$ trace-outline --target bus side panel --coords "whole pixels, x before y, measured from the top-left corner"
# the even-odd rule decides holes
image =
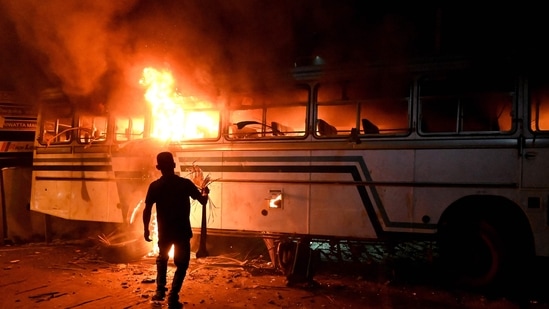
[[[527,188],[542,188],[544,189],[549,187],[549,179],[546,172],[539,172],[542,171],[549,171],[549,148],[544,148],[539,147],[535,148],[524,148],[523,164],[522,187]],[[541,138],[538,138],[538,143],[540,143]]]
[[[41,177],[54,176],[53,173],[49,173],[33,171],[32,181],[33,183],[31,197],[31,210],[63,218],[69,218],[70,214],[70,210],[66,203],[71,200],[72,193],[71,182],[58,180],[42,180]],[[69,174],[67,171],[62,173],[55,173],[57,177],[62,177]]]
[[[302,185],[260,184],[225,183],[223,186],[222,201],[223,199],[222,220],[222,228],[227,229],[268,232],[274,232],[304,234],[308,232],[307,222],[308,216],[308,201],[309,191],[308,186]],[[280,208],[270,208],[269,203],[272,191],[278,191],[282,192],[282,203]],[[273,175],[272,179],[282,179],[283,176],[278,176]]]
[[[104,222],[116,222],[118,223],[123,221],[122,211],[117,207],[118,203],[118,196],[116,193],[116,184],[113,182],[97,182],[65,181],[58,180],[56,181],[36,181],[31,198],[31,210],[40,212],[71,220],[80,220]]]
[[[187,166],[192,162],[198,167],[202,169],[204,178],[209,175],[214,182],[210,186],[210,204],[208,218],[208,227],[230,230],[237,230],[257,232],[308,233],[308,228],[309,172],[309,153],[305,151],[228,151],[220,154],[211,152],[199,153],[184,153],[178,154]],[[191,226],[200,228],[201,207],[193,207],[191,217]],[[282,194],[282,202],[279,207],[270,207],[269,203],[271,198],[277,194]]]
[[[401,229],[398,223],[408,223],[412,220],[410,213],[412,196],[409,184],[413,179],[413,151],[379,150],[342,151],[314,151],[312,157],[313,164],[317,167],[313,170],[311,178],[313,182],[325,183],[330,185],[317,184],[313,186],[312,192],[311,221],[311,233],[316,234],[346,237],[376,238],[383,230]],[[396,184],[393,186],[381,185],[385,183]]]
[[[549,216],[548,212],[549,204],[549,199],[546,188],[549,187],[549,178],[547,174],[549,170],[549,148],[537,146],[538,144],[546,145],[546,141],[542,138],[538,136],[532,146],[528,143],[523,151],[522,162],[522,187],[520,200],[527,215],[534,235],[536,248],[536,253],[541,256],[549,256],[549,233],[547,233],[549,225]]]
[[[80,220],[106,222],[123,222],[123,217],[122,213],[118,206],[118,196],[115,181],[109,181],[108,172],[93,172],[75,171],[71,172],[63,171],[50,172],[36,171],[33,174],[33,186],[31,200],[31,210],[36,211],[71,220]],[[93,178],[98,179],[94,181],[86,181]]]
[[[94,181],[75,181],[72,183],[73,193],[73,199],[71,203],[70,215],[68,219],[79,220],[86,220],[104,222],[122,222],[123,215],[122,210],[118,207],[119,203],[118,195],[115,182],[109,179],[109,172],[74,172],[74,178],[77,179],[83,176],[83,179],[102,179]]]
[[[440,186],[444,190],[435,190],[431,187],[416,187],[414,194],[415,198],[414,217],[418,220],[424,215],[429,215],[433,222],[437,222],[441,214],[451,203],[464,196],[478,194],[491,194],[504,196],[513,192],[509,188],[518,186],[520,182],[519,164],[520,160],[516,149],[442,149],[432,150],[428,149],[416,151],[416,172],[415,177],[417,182],[431,183]],[[513,196],[508,196],[512,201],[517,199]]]
[[[488,184],[492,185],[497,184],[505,185],[514,184],[519,184],[519,166],[520,160],[517,149],[512,148],[506,149],[498,148],[496,149],[424,149],[416,150],[416,154],[415,177],[417,182],[433,182],[463,184],[479,184],[478,188],[482,188],[482,184]]]
[[[380,226],[386,231],[401,231],[411,223],[422,222],[413,217],[413,186],[411,185],[414,181],[414,162],[415,158],[413,150],[405,149],[377,149],[373,150],[362,150],[364,165],[360,170],[362,171],[361,177],[366,181],[371,181],[376,185],[368,187],[368,198],[373,207],[380,222]],[[369,202],[365,202],[366,207]]]
[[[315,185],[311,190],[311,207],[310,230],[312,234],[319,235],[323,235],[349,237],[362,237],[371,238],[375,237],[369,217],[364,207],[356,188],[352,186],[322,185]],[[314,175],[313,180],[321,178],[323,180],[345,181],[347,177],[334,175]]]

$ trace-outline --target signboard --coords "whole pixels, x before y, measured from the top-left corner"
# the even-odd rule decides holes
[[[36,127],[37,110],[33,105],[27,104],[19,104],[15,102],[16,98],[15,94],[12,92],[4,91],[0,91],[0,131],[35,131]]]

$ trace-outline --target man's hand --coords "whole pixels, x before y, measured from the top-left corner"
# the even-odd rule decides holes
[[[147,242],[151,242],[153,240],[150,237],[150,232],[147,228],[145,231],[144,229],[144,238]]]
[[[204,196],[208,195],[210,191],[208,187],[204,187],[203,189],[202,187],[202,192],[201,192],[203,196]]]

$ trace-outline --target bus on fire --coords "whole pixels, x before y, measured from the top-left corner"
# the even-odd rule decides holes
[[[289,75],[291,81],[244,92],[227,92],[212,100],[178,94],[175,80],[169,71],[146,67],[139,82],[143,88],[143,101],[132,104],[146,107],[122,111],[111,108],[87,109],[71,104],[62,95],[42,101],[34,152],[31,210],[72,220],[133,223],[142,204],[148,184],[156,177],[154,158],[159,151],[170,150],[177,159],[177,170],[200,186],[209,185],[211,191],[208,209],[194,206],[190,219],[195,230],[206,229],[208,235],[264,237],[274,252],[271,257],[278,266],[286,268],[295,242],[339,248],[349,259],[358,260],[368,254],[365,244],[408,239],[433,241],[450,277],[470,286],[487,287],[511,278],[517,279],[534,256],[549,256],[549,178],[542,171],[549,170],[549,82],[528,70],[503,70],[505,64],[483,66],[462,60],[445,63],[420,63],[398,66],[371,66],[337,69],[320,66],[297,67]]]

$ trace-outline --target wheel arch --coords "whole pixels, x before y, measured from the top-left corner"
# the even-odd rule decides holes
[[[535,254],[534,238],[528,218],[520,206],[505,197],[492,195],[470,195],[461,198],[449,205],[442,214],[437,224],[437,231],[443,229],[445,224],[451,223],[459,221],[464,222],[483,219],[513,232],[511,235],[513,239],[518,239],[524,242],[525,248],[529,246],[529,253]]]
[[[517,283],[527,271],[531,260],[535,255],[535,250],[533,234],[527,217],[519,205],[504,197],[489,195],[472,195],[461,198],[450,205],[442,214],[437,225],[437,234],[441,260],[449,271],[450,277],[469,287],[485,289],[507,287],[511,284]],[[483,264],[478,264],[480,251],[478,246],[479,241],[487,245],[489,255],[482,255]],[[483,265],[481,272],[477,265]]]

